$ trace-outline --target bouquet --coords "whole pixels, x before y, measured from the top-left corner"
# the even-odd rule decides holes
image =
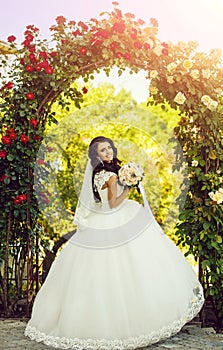
[[[125,164],[119,169],[119,170],[118,174],[120,183],[125,186],[132,187],[137,187],[140,181],[142,181],[144,174],[143,170],[140,165],[137,164],[133,162],[129,162]]]

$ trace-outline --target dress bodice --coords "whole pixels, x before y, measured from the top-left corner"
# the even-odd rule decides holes
[[[94,182],[94,186],[95,186],[100,196],[102,204],[103,203],[108,203],[108,188],[106,188],[102,189],[102,188],[106,181],[108,181],[110,177],[115,175],[117,178],[117,174],[113,172],[103,170],[96,174],[95,175]],[[123,191],[123,186],[121,186],[117,181],[117,195],[119,196]]]

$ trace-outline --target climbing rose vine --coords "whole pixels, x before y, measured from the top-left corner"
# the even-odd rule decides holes
[[[161,104],[164,111],[166,102],[179,113],[180,119],[174,130],[176,136],[183,150],[183,156],[176,147],[177,167],[181,165],[182,155],[187,162],[185,181],[189,186],[189,191],[185,194],[183,186],[179,204],[186,197],[185,205],[182,209],[177,227],[178,242],[199,260],[200,273],[207,297],[213,303],[219,328],[222,324],[223,308],[223,250],[222,246],[223,226],[223,211],[221,197],[222,186],[221,182],[223,154],[222,117],[223,75],[221,60],[221,53],[217,50],[212,50],[208,53],[198,52],[196,42],[180,43],[163,42],[157,37],[158,24],[156,19],[151,18],[149,25],[131,13],[123,13],[118,7],[118,3],[114,2],[114,8],[111,13],[104,12],[99,19],[93,18],[86,22],[69,20],[59,15],[50,29],[51,40],[41,39],[38,28],[31,24],[26,27],[22,43],[18,44],[14,34],[7,38],[14,55],[7,58],[1,56],[0,63],[2,72],[0,89],[1,109],[0,182],[2,215],[0,219],[1,244],[0,257],[4,262],[3,284],[1,294],[1,299],[6,313],[11,303],[8,292],[11,287],[9,277],[9,256],[23,256],[27,260],[28,276],[31,274],[36,242],[42,229],[38,223],[39,211],[34,190],[33,175],[35,164],[42,164],[47,169],[47,162],[43,159],[37,159],[37,154],[43,138],[46,124],[56,122],[55,114],[50,109],[56,100],[64,109],[69,110],[69,99],[73,100],[77,108],[81,108],[84,94],[88,93],[87,81],[93,78],[93,74],[103,69],[108,76],[113,65],[117,67],[119,76],[127,67],[131,72],[147,71],[150,98],[149,103]],[[81,76],[86,85],[78,90],[73,83]],[[40,191],[43,199],[49,203],[49,194],[44,187]],[[27,284],[26,295],[30,296],[33,287]],[[21,287],[18,298],[23,296],[24,292]]]

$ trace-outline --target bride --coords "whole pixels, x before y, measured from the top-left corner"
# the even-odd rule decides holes
[[[169,337],[179,332],[183,325],[195,317],[201,309],[204,301],[203,290],[194,271],[180,251],[164,233],[156,221],[146,200],[142,185],[139,185],[145,205],[126,198],[132,188],[121,185],[118,176],[120,162],[117,157],[117,150],[112,140],[102,136],[92,139],[89,147],[88,158],[84,179],[75,216],[75,222],[78,228],[76,234],[70,239],[53,264],[46,280],[37,295],[33,307],[32,314],[24,334],[31,339],[59,349],[133,349],[147,346]]]

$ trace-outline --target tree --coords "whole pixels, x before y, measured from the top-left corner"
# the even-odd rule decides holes
[[[122,90],[117,94],[114,87],[110,84],[102,84],[95,88],[89,87],[88,93],[84,96],[81,110],[75,110],[75,103],[70,98],[69,107],[71,113],[67,114],[58,103],[54,103],[53,110],[60,121],[57,126],[48,127],[48,139],[53,139],[49,147],[55,151],[46,158],[53,164],[57,159],[61,166],[57,171],[57,179],[59,187],[52,203],[54,210],[59,207],[58,198],[62,198],[62,202],[70,213],[74,213],[79,193],[74,190],[80,188],[86,160],[88,144],[93,137],[101,134],[109,136],[118,143],[120,151],[120,158],[124,161],[134,160],[142,165],[145,169],[146,176],[144,180],[144,185],[154,213],[158,222],[162,225],[166,233],[170,235],[176,242],[174,235],[174,227],[178,214],[178,210],[175,200],[179,194],[179,185],[182,181],[182,173],[171,175],[174,158],[172,145],[168,143],[168,139],[173,136],[172,130],[161,120],[158,114],[165,113],[159,106],[153,107],[153,114],[145,107],[141,109],[126,91]],[[68,228],[61,216],[59,221],[52,220],[52,225],[56,231],[65,233]],[[52,188],[48,187],[48,192],[53,193],[55,188],[55,182],[52,177]],[[173,109],[169,114],[173,119],[178,117]],[[46,209],[50,218],[50,207],[47,201]],[[139,199],[136,191],[132,197]],[[60,212],[65,212],[62,204]],[[72,230],[72,220],[70,220],[71,225],[69,229]],[[48,175],[46,183],[50,183]]]

